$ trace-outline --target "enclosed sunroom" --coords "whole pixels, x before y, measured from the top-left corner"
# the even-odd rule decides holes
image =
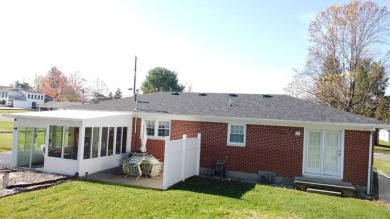
[[[77,173],[81,176],[87,173],[92,173],[119,166],[130,150],[130,130],[132,122],[131,117],[131,113],[119,112],[87,111],[77,110],[64,110],[56,111],[18,113],[6,115],[14,118],[14,130],[12,154],[11,165],[15,167],[29,168],[49,172],[73,175]]]

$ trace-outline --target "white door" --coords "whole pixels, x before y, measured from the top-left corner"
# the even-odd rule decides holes
[[[343,147],[342,146],[342,131],[332,130],[308,130],[306,135],[306,139],[304,159],[304,174],[310,174],[328,176],[337,177],[341,177],[341,160]]]
[[[44,156],[42,152],[41,145],[45,143],[46,128],[41,128],[29,127],[19,126],[18,147],[18,151],[17,166],[21,167],[34,168],[43,167],[44,160]]]

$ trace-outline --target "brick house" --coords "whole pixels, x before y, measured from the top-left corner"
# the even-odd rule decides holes
[[[130,151],[138,151],[140,147],[140,137],[141,123],[145,121],[148,137],[147,146],[147,152],[164,161],[164,140],[167,135],[172,140],[181,138],[184,134],[194,138],[199,132],[202,136],[201,145],[200,167],[204,170],[214,168],[217,159],[226,159],[225,167],[227,172],[230,176],[255,177],[258,171],[265,171],[274,173],[278,179],[291,179],[298,176],[352,183],[356,188],[365,189],[370,193],[372,175],[373,145],[376,140],[376,130],[380,128],[390,128],[387,124],[368,118],[323,106],[285,95],[235,94],[214,93],[181,93],[159,92],[150,94],[138,96],[136,103],[132,98],[126,98],[102,102],[98,104],[94,104],[72,107],[78,109],[113,111],[124,111],[132,113]]]
[[[353,185],[357,190],[371,192],[373,154],[372,149],[377,136],[376,129],[390,129],[389,125],[375,120],[323,106],[285,95],[233,94],[213,93],[182,93],[158,92],[139,96],[136,101],[132,98],[115,99],[97,103],[71,106],[70,110],[18,113],[7,115],[14,118],[14,132],[11,165],[70,175],[92,173],[120,166],[121,160],[127,158],[130,152],[139,151],[141,146],[141,123],[147,135],[146,151],[164,162],[167,141],[179,139],[185,134],[190,139],[200,134],[200,154],[196,153],[196,173],[211,174],[217,160],[225,159],[226,177],[257,180],[267,175],[279,182],[291,182],[299,178],[313,179],[321,183],[328,182]]]

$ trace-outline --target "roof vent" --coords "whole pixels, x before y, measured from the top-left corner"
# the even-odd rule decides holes
[[[202,96],[207,96],[207,94],[205,93],[200,93],[197,95]]]
[[[177,92],[172,92],[171,95],[179,95],[179,93]]]
[[[228,97],[238,97],[238,95],[233,93],[228,95],[230,96]]]
[[[263,95],[263,98],[272,98],[274,96],[270,95]]]

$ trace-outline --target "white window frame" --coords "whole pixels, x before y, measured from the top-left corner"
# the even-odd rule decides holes
[[[166,120],[150,119],[144,119],[146,125],[146,121],[153,121],[154,123],[154,132],[153,136],[149,135],[147,135],[147,138],[150,139],[165,139],[165,137],[170,137],[171,131],[171,122],[170,120]],[[168,122],[169,126],[169,135],[167,136],[158,136],[159,122]]]
[[[245,147],[246,143],[246,135],[247,125],[245,124],[240,124],[230,123],[228,124],[227,141],[227,146],[228,146]],[[230,141],[231,127],[232,125],[241,126],[245,127],[244,128],[244,142],[242,143],[232,142]]]

